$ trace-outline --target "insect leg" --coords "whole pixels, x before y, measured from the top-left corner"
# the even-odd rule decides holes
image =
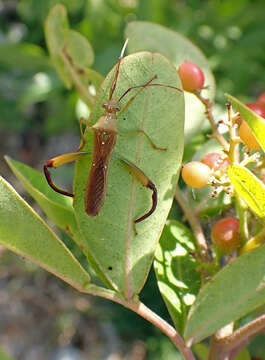
[[[156,146],[147,133],[143,130],[134,130],[132,131],[131,131],[127,133],[123,134],[119,133],[119,135],[124,136],[129,136],[137,134],[142,134],[146,137],[150,144],[155,150],[165,151],[168,149],[164,148],[161,148],[157,146]]]
[[[136,234],[138,234],[136,228],[136,224],[144,220],[150,216],[155,210],[157,205],[157,190],[154,184],[153,183],[141,169],[128,160],[123,158],[119,158],[115,155],[127,168],[134,177],[144,186],[152,190],[152,205],[150,210],[146,213],[140,217],[135,220],[133,220],[133,226]]]
[[[51,178],[51,175],[48,169],[49,167],[54,168],[60,167],[61,166],[67,163],[78,160],[81,157],[85,154],[89,153],[87,152],[72,152],[55,157],[49,160],[44,164],[43,168],[46,179],[51,188],[57,192],[66,196],[72,197],[74,196],[73,194],[59,188],[54,184]]]

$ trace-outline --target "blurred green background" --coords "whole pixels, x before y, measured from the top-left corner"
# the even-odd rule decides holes
[[[208,59],[216,79],[217,89],[216,102],[224,105],[224,92],[230,93],[246,102],[252,102],[265,88],[265,0],[222,0],[218,1],[180,0],[60,0],[0,0],[0,172],[6,176],[10,174],[2,160],[2,155],[6,153],[18,159],[40,168],[43,161],[56,154],[73,150],[79,143],[78,113],[80,106],[76,92],[66,90],[49,60],[44,38],[43,25],[49,9],[57,3],[62,3],[67,7],[70,26],[87,37],[95,51],[94,69],[105,75],[116,62],[124,41],[123,32],[127,23],[134,20],[144,20],[161,24],[186,36],[201,48]],[[115,359],[132,359],[176,359],[175,349],[168,340],[150,325],[135,315],[117,305],[94,299],[86,318],[93,319],[91,327],[85,328],[81,319],[79,323],[62,307],[60,314],[60,321],[51,317],[52,329],[49,334],[52,338],[40,345],[46,349],[44,359],[57,359],[51,349],[61,348],[79,349],[87,358],[100,359],[109,359],[104,351],[107,347],[107,341],[113,341],[103,331],[112,333],[118,344],[113,351],[116,355]],[[8,260],[1,261],[1,269],[9,269],[12,262],[20,275],[23,271],[23,279],[17,281],[17,275],[10,279],[23,286],[33,277],[32,284],[39,284],[38,279],[49,276],[34,268],[34,274],[14,257],[3,252],[2,257],[8,256]],[[168,316],[157,289],[152,272],[142,295],[142,299],[154,310],[164,317]],[[79,326],[85,331],[95,331],[98,335],[91,346],[102,346],[95,357],[87,357],[89,353],[84,343],[84,336]],[[28,343],[24,340],[24,346],[12,351],[22,359],[31,359],[27,351],[33,344],[32,336]],[[60,342],[60,335],[67,327],[72,329],[72,336],[68,335],[68,342]],[[5,278],[4,288],[9,294],[10,277]],[[0,346],[4,344],[8,348],[8,341],[4,340],[0,330]],[[261,356],[258,345],[253,347],[254,355]],[[32,327],[38,327],[38,315],[35,324],[32,320]],[[78,312],[82,311],[77,307],[69,311]],[[59,289],[67,290],[61,283]],[[107,324],[111,324],[110,330],[106,330]],[[69,298],[76,296],[70,291]],[[72,355],[72,359],[83,359]],[[55,292],[54,302],[59,295]],[[40,339],[44,335],[40,332]]]

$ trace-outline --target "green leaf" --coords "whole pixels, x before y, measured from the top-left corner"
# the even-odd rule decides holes
[[[164,228],[155,256],[154,266],[158,283],[159,289],[164,299],[172,319],[178,331],[182,334],[184,329],[189,309],[194,301],[200,288],[200,274],[197,270],[198,264],[190,252],[195,251],[194,241],[194,237],[191,231],[179,222],[172,220]]]
[[[51,68],[50,60],[46,55],[42,48],[34,44],[28,43],[10,44],[6,43],[2,43],[0,46],[0,65],[7,67],[12,70],[15,68],[19,70],[33,72],[46,70]]]
[[[99,215],[91,220],[85,212],[84,203],[85,189],[91,164],[91,154],[86,155],[77,162],[74,186],[76,217],[81,231],[93,256],[101,269],[106,275],[114,288],[125,296],[129,298],[140,291],[145,281],[154,257],[154,252],[172,203],[176,183],[178,178],[183,150],[183,129],[184,113],[183,94],[172,88],[155,86],[146,88],[136,98],[118,120],[118,129],[123,134],[136,130],[144,130],[158,147],[167,147],[167,151],[154,150],[147,139],[141,134],[125,137],[118,137],[115,150],[116,156],[111,159],[109,168],[106,199]],[[159,76],[154,82],[180,87],[180,81],[174,68],[163,55],[144,52],[124,58],[121,64],[120,72],[114,97],[117,98],[132,86],[144,84],[155,75]],[[140,184],[116,158],[118,155],[128,159],[137,166],[141,168],[154,183],[158,191],[158,206],[153,215],[137,225],[138,235],[136,236],[133,229],[133,220],[146,213],[151,207],[151,191]],[[91,119],[92,123],[96,122],[103,113],[102,105],[108,98],[116,65],[102,85]],[[92,148],[92,131],[88,130],[85,135],[86,143],[84,150]],[[135,89],[121,101],[121,109],[136,91]]]
[[[99,277],[107,286],[111,287],[110,283],[102,272],[101,272],[89,251],[87,244],[79,230],[75,217],[72,202],[73,202],[72,198],[60,194],[54,191],[48,184],[43,174],[20,162],[14,160],[7,156],[4,157],[7,163],[15,175],[20,181],[24,187],[40,206],[47,216],[58,226],[70,236],[81,249],[87,258],[90,264]]]
[[[33,210],[16,192],[3,178],[0,178],[0,243],[12,251],[17,253],[42,267],[76,288],[81,289],[87,287],[90,280],[89,276],[59,238],[55,235],[39,216]]]
[[[133,21],[128,24],[125,31],[125,37],[129,37],[128,50],[129,53],[133,53],[145,50],[161,53],[170,59],[177,69],[181,63],[187,60],[196,63],[203,71],[205,78],[205,85],[209,86],[209,89],[202,91],[203,96],[213,100],[215,95],[215,81],[207,60],[199,48],[192,43],[189,39],[178,33],[168,29],[160,25],[141,21]],[[187,141],[201,130],[202,123],[205,119],[205,108],[197,98],[191,93],[185,92],[185,106],[186,110],[185,125],[185,140]]]
[[[88,90],[88,86],[92,83],[97,90],[103,80],[103,77],[95,71],[88,68],[94,63],[94,55],[92,47],[86,38],[77,32],[69,29],[66,8],[61,4],[57,4],[50,11],[45,23],[45,33],[47,44],[51,57],[58,72],[67,87],[70,88],[74,85],[82,98],[89,106],[93,103],[93,97]]]
[[[65,39],[64,30],[68,28],[68,22],[66,8],[61,4],[56,4],[51,10],[45,22],[45,36],[50,55],[58,73],[65,84],[67,88],[71,88],[72,84],[71,76],[65,67],[65,65],[61,57],[61,53],[64,47],[65,43]]]
[[[265,151],[265,120],[252,110],[244,104],[234,97],[228,94],[224,94],[228,100],[232,104],[233,108],[239,112],[242,117],[248,124],[256,138],[259,143],[264,151]]]
[[[234,164],[228,167],[228,175],[235,190],[246,203],[253,212],[260,217],[265,218],[265,186],[262,181],[257,178],[253,173],[246,168],[239,165]]]
[[[235,321],[265,303],[264,270],[265,245],[238,258],[238,259],[224,267],[216,276],[203,287],[189,313],[187,325],[185,331],[185,339],[194,343],[198,342],[214,333],[219,329],[233,321]]]
[[[65,31],[64,29],[64,40],[67,45],[67,49],[71,55],[73,61],[76,65],[78,67],[81,69],[88,67],[89,67],[93,64],[94,60],[94,53],[92,48],[90,44],[86,38],[77,32],[73,30],[66,29]]]

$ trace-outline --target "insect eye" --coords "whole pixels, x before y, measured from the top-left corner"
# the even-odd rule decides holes
[[[103,105],[102,103],[102,107],[105,109],[109,108],[108,107],[108,103],[104,103]]]

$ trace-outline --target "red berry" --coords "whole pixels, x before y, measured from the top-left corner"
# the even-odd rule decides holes
[[[184,90],[189,92],[193,92],[202,88],[204,84],[204,75],[202,71],[198,65],[189,61],[184,61],[180,66],[178,70],[178,71],[182,84]]]
[[[241,237],[239,231],[239,221],[235,218],[230,217],[221,220],[214,224],[211,231],[211,237],[212,241],[215,245],[217,247],[225,253],[228,253],[237,249],[241,242]]]
[[[207,153],[201,161],[203,163],[209,166],[211,169],[216,170],[224,170],[229,166],[230,162],[228,157],[223,154],[217,153]]]
[[[263,93],[261,93],[257,99],[257,104],[258,104],[264,108],[265,110],[265,92]]]
[[[190,186],[194,188],[201,188],[207,185],[209,181],[211,174],[211,169],[206,165],[198,161],[192,161],[183,166],[182,171],[182,177],[185,183]]]
[[[261,105],[254,103],[250,103],[245,105],[247,106],[256,113],[260,116],[264,118],[265,118],[265,110]]]

